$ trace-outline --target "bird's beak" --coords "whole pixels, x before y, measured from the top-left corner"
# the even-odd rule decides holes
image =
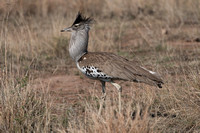
[[[69,28],[65,28],[60,31],[63,32],[67,32],[65,31],[70,32],[72,31],[72,27],[67,27]]]

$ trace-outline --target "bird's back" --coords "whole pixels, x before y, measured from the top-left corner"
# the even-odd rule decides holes
[[[152,85],[156,85],[161,88],[163,83],[162,79],[160,77],[157,73],[150,71],[144,68],[139,66],[136,62],[130,61],[120,56],[111,53],[101,52],[89,52],[84,55],[79,59],[77,63],[79,68],[84,74],[92,78],[101,80],[104,79],[109,81],[109,79],[112,80],[125,80],[137,82],[143,82]]]

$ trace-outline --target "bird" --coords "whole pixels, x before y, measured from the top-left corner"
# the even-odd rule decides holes
[[[118,91],[119,113],[121,113],[121,98],[122,88],[116,81],[120,80],[140,83],[144,83],[161,88],[164,83],[162,79],[158,73],[149,70],[132,61],[120,56],[113,53],[105,52],[89,52],[88,50],[89,32],[92,24],[94,24],[95,20],[91,17],[87,17],[85,16],[79,11],[72,25],[69,27],[62,29],[61,32],[71,32],[71,35],[69,45],[69,53],[73,61],[75,61],[77,68],[87,77],[91,79],[98,80],[101,82],[103,95],[102,96],[102,101],[99,108],[98,114],[100,115],[106,96],[106,83],[108,82],[112,84]]]

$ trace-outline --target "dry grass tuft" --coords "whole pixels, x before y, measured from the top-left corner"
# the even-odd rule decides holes
[[[57,120],[56,115],[51,114],[52,110],[51,104],[52,102],[50,99],[48,91],[46,90],[42,92],[38,90],[35,89],[30,83],[29,79],[26,77],[21,79],[5,80],[1,81],[1,92],[0,90],[1,97],[0,102],[1,106],[0,121],[0,131],[3,132],[46,132],[55,131],[63,129],[59,127],[59,123]]]

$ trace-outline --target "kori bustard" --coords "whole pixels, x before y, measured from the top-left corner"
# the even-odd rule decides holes
[[[88,48],[89,33],[90,27],[90,25],[95,21],[90,17],[86,17],[84,16],[79,12],[74,22],[70,27],[62,29],[61,32],[65,32],[66,31],[71,32],[71,37],[69,45],[69,53],[71,57],[76,63],[77,67],[83,74],[92,79],[95,79],[100,81],[102,85],[102,90],[103,94],[101,103],[100,104],[99,113],[97,114],[101,114],[102,107],[105,100],[106,94],[105,89],[105,82],[109,82],[117,88],[119,97],[119,112],[121,112],[121,97],[122,87],[118,84],[114,82],[117,80],[121,80],[137,82],[144,83],[151,85],[157,86],[160,88],[162,88],[163,81],[162,80],[158,75],[157,73],[146,69],[145,68],[138,65],[134,62],[130,61],[125,58],[119,56],[112,53],[100,52],[88,52],[87,48]]]

